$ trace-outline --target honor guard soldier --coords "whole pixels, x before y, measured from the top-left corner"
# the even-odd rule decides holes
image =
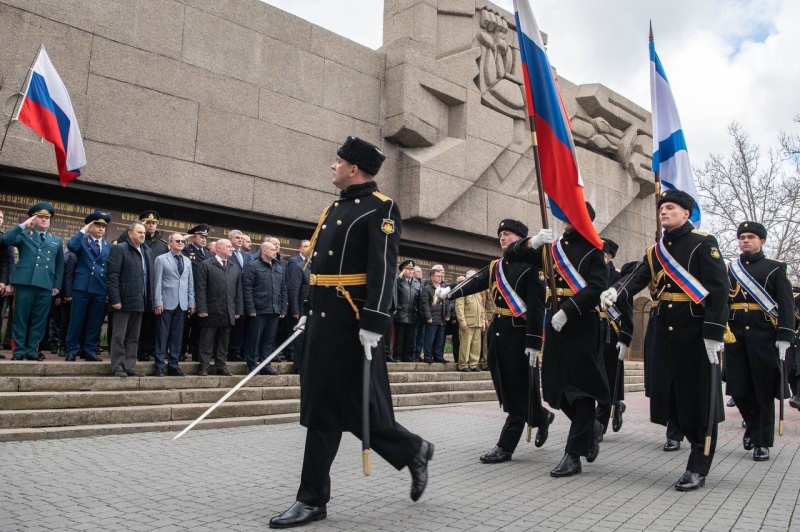
[[[98,210],[84,218],[85,226],[73,235],[67,243],[67,248],[75,254],[77,260],[72,288],[72,305],[67,340],[67,349],[65,361],[75,361],[79,353],[83,352],[87,361],[101,362],[98,352],[101,329],[105,316],[105,304],[107,292],[107,267],[108,257],[111,245],[104,237],[112,216],[106,211]]]
[[[208,235],[210,228],[208,224],[202,223],[190,229],[187,234],[192,236],[192,242],[183,249],[182,253],[191,260],[192,267],[193,279],[197,279],[199,265],[211,255],[206,248]],[[182,359],[185,355],[187,350],[192,353],[193,359],[197,360],[200,329],[197,313],[193,313],[185,322],[184,329],[184,337],[181,353]]]
[[[617,397],[618,404],[614,411],[614,418],[611,422],[613,431],[618,432],[623,424],[622,415],[625,411],[624,396],[624,359],[630,339],[626,342],[619,342],[620,327],[621,323],[608,315],[607,311],[600,311],[601,325],[602,356],[609,389],[612,393],[612,402],[615,383],[619,382]],[[613,264],[613,259],[617,254],[619,247],[613,240],[604,238],[604,254],[608,269],[608,286],[611,286],[622,278],[620,272]],[[610,419],[611,409],[602,407],[597,409],[597,418],[603,426],[603,433],[606,433]]]
[[[603,431],[602,424],[596,420],[596,407],[610,408],[610,395],[601,353],[600,319],[597,304],[601,293],[608,285],[608,271],[603,252],[583,237],[571,224],[567,223],[563,234],[552,246],[555,262],[556,295],[547,290],[546,324],[543,360],[543,395],[551,407],[562,410],[571,421],[565,452],[559,464],[549,473],[554,477],[565,477],[581,473],[581,455],[591,463],[597,458]],[[551,229],[543,229],[533,238],[518,242],[506,251],[505,257],[515,261],[524,260],[542,268],[546,277],[550,274],[543,246],[554,241]],[[588,201],[586,205],[591,221],[595,219],[595,213]],[[554,312],[553,297],[559,309]]]
[[[785,264],[765,257],[763,247],[767,237],[767,229],[758,222],[746,221],[738,225],[737,234],[741,256],[728,265],[728,275],[731,288],[729,303],[730,312],[728,323],[736,341],[725,345],[725,359],[727,372],[726,393],[732,396],[747,426],[743,439],[743,445],[746,450],[753,450],[754,461],[769,461],[769,448],[774,445],[775,399],[780,397],[781,375],[780,369],[795,334],[794,302]]]
[[[626,278],[604,292],[601,297],[602,307],[607,308],[615,303],[618,297],[629,301],[623,308],[630,309],[632,297],[647,286],[655,296],[654,311],[646,340],[651,350],[649,390],[651,421],[663,425],[674,424],[692,445],[686,471],[674,486],[679,491],[695,490],[703,486],[714,456],[717,436],[717,424],[724,420],[718,353],[722,350],[728,310],[727,302],[729,286],[727,271],[714,236],[695,230],[688,218],[695,206],[693,198],[683,191],[668,190],[661,193],[658,202],[660,223],[664,233],[656,245],[650,247],[638,267]],[[704,451],[704,440],[708,441],[708,456]],[[629,337],[621,336],[623,342]],[[624,282],[625,287],[617,292]]]
[[[789,350],[786,356],[786,364],[788,381],[791,388],[792,396],[789,400],[789,405],[794,408],[800,410],[800,359],[800,347],[797,346],[800,339],[800,287],[793,286],[792,291],[794,300],[795,316],[795,334]]]
[[[528,264],[499,259],[462,283],[437,290],[440,297],[451,300],[488,290],[496,308],[492,315],[488,331],[488,348],[487,361],[498,399],[507,416],[496,446],[481,456],[480,462],[494,464],[510,460],[522,436],[526,421],[533,422],[537,429],[535,445],[540,448],[547,439],[554,414],[542,406],[536,389],[536,412],[529,411],[533,404],[529,395],[531,388],[529,368],[533,358],[537,357],[542,348],[542,327],[544,312],[544,286],[539,270]],[[505,251],[516,242],[528,236],[528,227],[518,220],[506,219],[499,223],[497,232],[501,249]]]
[[[334,185],[341,190],[340,198],[324,209],[309,247],[311,276],[301,378],[301,423],[307,430],[303,468],[296,503],[269,522],[271,528],[287,528],[326,518],[326,505],[330,498],[330,468],[337,453],[343,430],[362,438],[363,407],[367,406],[368,436],[374,450],[398,470],[408,466],[412,477],[411,498],[415,501],[421,497],[428,481],[428,462],[433,457],[434,446],[395,422],[384,351],[384,333],[390,330],[392,291],[401,230],[401,216],[396,202],[379,192],[374,177],[385,158],[377,147],[356,137],[348,137],[332,166]],[[369,404],[362,404],[363,381],[369,384]],[[365,365],[365,348],[372,350],[372,362]],[[364,366],[370,368],[370,378],[364,379]]]
[[[42,202],[32,206],[28,211],[29,218],[3,235],[2,239],[6,245],[18,247],[19,258],[11,283],[15,288],[15,309],[12,335],[14,342],[12,353],[12,360],[39,360],[37,347],[44,336],[53,297],[57,295],[61,289],[64,265],[63,261],[62,240],[52,235],[48,231],[55,210],[51,204]]]

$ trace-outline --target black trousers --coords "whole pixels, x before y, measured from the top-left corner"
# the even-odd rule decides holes
[[[561,409],[571,421],[570,429],[565,449],[565,453],[581,456],[587,456],[591,448],[594,432],[594,425],[596,416],[595,411],[595,403],[594,399],[587,397],[580,397],[570,404],[564,395],[561,404]]]
[[[242,316],[235,320],[235,325],[231,328],[229,338],[228,355],[232,360],[245,359],[245,353],[243,347],[244,340],[247,323],[247,316],[242,315]]]
[[[138,358],[151,357],[155,357],[155,344],[156,322],[156,316],[152,310],[148,310],[143,313],[139,341],[138,354]]]
[[[745,431],[745,435],[751,437],[754,447],[772,447],[774,443],[775,409],[775,400],[773,399],[765,403],[759,402],[755,394],[749,394],[743,397],[733,397],[738,409],[746,423],[747,427]]]
[[[672,426],[672,436],[670,439],[682,440],[676,436],[683,434],[691,445],[690,456],[687,465],[687,470],[701,475],[702,476],[707,476],[711,466],[715,452],[717,440],[718,426],[714,424],[711,436],[710,454],[706,457],[704,454],[704,445],[705,441],[706,427],[681,427],[679,423],[674,393],[674,388],[670,399],[669,414],[669,419],[667,427],[669,436],[670,427]]]
[[[297,500],[311,506],[322,506],[329,502],[331,489],[330,470],[337,453],[342,436],[342,432],[326,432],[308,429],[307,433],[300,487],[297,494]],[[392,428],[370,432],[370,445],[373,450],[398,470],[408,465],[419,452],[422,442],[421,437],[407,430],[398,423]],[[352,433],[360,439],[360,433]]]
[[[393,352],[394,356],[400,358],[405,362],[411,362],[413,359],[413,352],[415,341],[416,323],[408,323],[394,322],[395,332],[395,340]]]

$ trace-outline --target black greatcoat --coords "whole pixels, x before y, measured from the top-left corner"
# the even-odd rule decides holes
[[[609,318],[606,317],[601,319],[601,331],[602,353],[603,361],[610,391],[613,394],[616,376],[618,357],[617,342],[618,344],[618,331],[619,325],[615,323]],[[608,264],[608,285],[611,286],[622,278],[619,272],[610,261]],[[620,383],[618,394],[618,400],[624,400],[624,379]],[[620,372],[624,377],[624,362],[620,362]]]
[[[196,310],[197,314],[208,313],[207,317],[199,319],[199,326],[204,327],[232,327],[235,323],[236,315],[241,316],[244,312],[241,270],[235,261],[228,259],[225,271],[215,256],[211,256],[198,266],[198,275],[195,279],[195,288]]]
[[[791,285],[788,279],[785,264],[764,257],[763,251],[752,255],[741,254],[741,263],[746,271],[766,290],[778,305],[778,320],[776,328],[752,297],[736,280],[729,271],[731,290],[730,303],[748,303],[748,310],[730,310],[728,325],[736,338],[736,343],[725,345],[725,357],[727,370],[726,393],[734,397],[744,397],[754,392],[759,402],[765,403],[779,397],[780,371],[776,340],[792,342],[794,338],[794,304]]]
[[[728,310],[727,301],[729,286],[726,268],[714,236],[693,229],[692,223],[688,222],[679,228],[664,233],[663,240],[674,259],[702,284],[709,292],[702,303],[670,301],[655,301],[645,342],[649,353],[647,390],[650,398],[651,421],[665,426],[670,419],[670,402],[673,402],[679,428],[685,434],[695,434],[695,441],[702,441],[708,421],[710,367],[703,339],[722,341]],[[630,274],[631,280],[619,294],[619,299],[630,299],[650,284],[651,294],[685,294],[682,290],[663,270],[651,245],[639,266]],[[721,387],[717,390],[715,424],[725,420]],[[629,305],[619,305],[620,310],[633,308]],[[630,316],[623,323],[633,324]]]
[[[390,309],[401,229],[401,216],[396,202],[378,192],[377,183],[371,182],[351,186],[330,206],[326,215],[321,219],[317,239],[310,260],[312,283],[315,275],[367,274],[367,285],[345,286],[359,310],[360,320],[345,297],[333,286],[311,285],[301,379],[301,424],[310,429],[328,432],[360,432],[362,407],[361,395],[364,353],[358,334],[360,328],[385,335],[391,325]],[[372,353],[370,395],[370,430],[388,429],[394,426],[394,417],[383,344],[391,339],[383,337]]]
[[[562,246],[568,258],[588,285],[571,297],[557,295],[559,308],[567,315],[568,321],[559,333],[555,331],[551,324],[553,314],[551,302],[547,303],[547,325],[542,363],[543,398],[555,409],[560,409],[563,397],[571,404],[578,398],[589,397],[603,405],[610,404],[610,394],[601,353],[600,319],[596,309],[600,295],[607,286],[608,270],[602,250],[596,248],[575,230],[563,232]],[[524,260],[548,271],[544,264],[544,249],[526,249],[524,241],[519,241],[506,250],[505,257],[517,261]],[[556,274],[556,289],[571,289],[561,275]]]
[[[529,361],[525,354],[525,348],[542,349],[542,327],[544,312],[544,286],[539,277],[539,270],[527,264],[515,263],[499,258],[488,267],[469,279],[463,287],[450,293],[448,297],[454,299],[481,292],[488,289],[497,308],[509,311],[509,306],[497,287],[497,265],[502,260],[502,266],[505,277],[518,295],[524,299],[527,307],[527,318],[510,316],[493,315],[488,329],[487,360],[497,397],[505,412],[511,415],[526,416],[528,412]]]

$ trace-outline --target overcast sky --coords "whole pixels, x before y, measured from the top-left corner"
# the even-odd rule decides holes
[[[680,112],[692,163],[700,167],[710,152],[727,153],[731,145],[726,129],[729,122],[738,121],[762,147],[775,144],[779,131],[796,132],[800,130],[791,120],[800,113],[800,30],[800,0],[610,0],[603,2],[588,0],[530,0],[538,25],[549,37],[548,52],[551,63],[561,75],[576,83],[601,83],[650,110],[648,46],[648,22],[652,20],[657,51],[667,74]],[[383,2],[379,0],[263,0],[273,5],[374,49],[382,46],[382,24]],[[513,12],[513,0],[496,0],[498,6]]]

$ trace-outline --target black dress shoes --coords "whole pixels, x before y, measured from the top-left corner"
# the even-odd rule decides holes
[[[88,362],[103,362],[103,361],[99,356],[95,355],[87,355],[83,358]]]
[[[391,355],[387,355],[386,358],[386,362],[392,363],[396,363],[400,361],[396,359]]]
[[[669,452],[676,451],[680,450],[681,445],[680,441],[669,439],[668,438],[665,444],[664,443],[663,449],[665,452]]]
[[[178,367],[168,367],[167,370],[167,375],[172,376],[185,376],[184,372]]]
[[[613,432],[619,432],[622,426],[623,422],[622,414],[626,411],[626,406],[624,402],[620,402],[618,406],[615,410],[614,416],[612,422],[612,428]]]
[[[125,373],[130,377],[144,377],[145,373],[134,371],[136,370],[125,370]]]
[[[123,377],[127,378],[128,377],[128,373],[123,370],[118,370],[113,373],[113,375],[116,377]]]
[[[591,463],[595,461],[599,453],[600,447],[600,441],[602,440],[603,432],[603,425],[599,422],[595,420],[594,425],[594,431],[592,443],[591,447],[588,454],[586,458],[587,462]]]
[[[675,489],[678,491],[692,491],[704,486],[705,481],[705,477],[693,472],[687,470],[675,484]]]
[[[753,461],[768,461],[770,453],[769,452],[769,448],[765,447],[755,447],[753,454]]]
[[[749,450],[753,449],[753,445],[751,437],[748,435],[746,433],[743,437],[743,447],[744,449],[749,451]]]
[[[23,355],[13,355],[11,360],[14,361],[20,361],[25,359]]]
[[[733,398],[731,398],[726,404],[727,407],[734,407],[736,406],[735,402]]]
[[[327,517],[326,506],[309,506],[297,500],[291,507],[279,515],[272,518],[269,523],[269,528],[289,528],[301,526],[316,521],[325,519]]]
[[[72,362],[76,361],[76,356],[74,355],[66,355],[65,357],[65,361],[68,362]]]
[[[417,501],[422,495],[426,487],[428,480],[428,462],[432,459],[434,452],[434,444],[423,440],[419,450],[417,454],[407,466],[411,474],[412,480],[410,495],[412,501]]]
[[[209,375],[208,371],[208,367],[202,366],[199,368],[198,375],[199,376],[207,376]]]
[[[747,428],[747,422],[744,420],[742,420],[741,425],[742,428]]]
[[[492,464],[501,463],[506,461],[510,461],[512,457],[512,453],[505,450],[499,446],[495,446],[494,448],[480,457],[480,461],[484,463]]]
[[[225,366],[215,366],[217,376],[218,375],[227,376],[231,376],[232,374],[229,369]]]
[[[537,430],[535,438],[534,443],[536,447],[542,447],[546,441],[548,437],[549,433],[549,428],[550,424],[554,421],[555,416],[553,412],[548,412],[548,417],[544,425],[537,428]]]
[[[553,477],[558,478],[571,476],[582,472],[580,457],[576,455],[565,453],[562,459],[555,469],[553,469],[549,474]]]
[[[796,394],[791,397],[788,402],[790,406],[798,410],[800,410],[800,395]]]
[[[273,368],[272,368],[271,364],[268,364],[258,372],[261,375],[279,375],[279,373]]]
[[[156,368],[154,373],[153,376],[156,377],[163,377],[165,373],[163,368]]]

